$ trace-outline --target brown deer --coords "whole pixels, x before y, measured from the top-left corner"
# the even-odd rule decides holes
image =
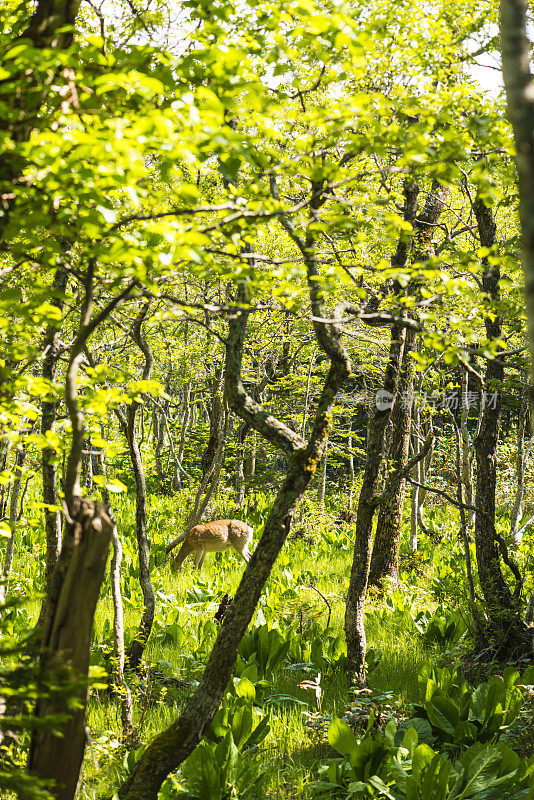
[[[249,546],[253,536],[253,529],[244,522],[237,520],[217,520],[209,523],[198,524],[180,536],[174,544],[183,543],[177,555],[172,557],[172,569],[177,570],[181,568],[184,561],[191,554],[195,553],[195,569],[199,569],[202,565],[206,552],[218,552],[232,548],[248,563],[251,557]]]

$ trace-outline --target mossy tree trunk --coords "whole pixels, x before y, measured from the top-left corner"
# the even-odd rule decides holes
[[[520,617],[519,593],[521,585],[517,582],[515,591],[511,591],[501,569],[501,554],[508,563],[510,558],[503,549],[502,537],[497,533],[495,521],[495,504],[497,473],[497,448],[500,431],[504,370],[502,358],[488,359],[484,377],[486,394],[475,444],[477,469],[475,493],[475,537],[478,572],[489,624],[490,646],[496,646],[500,652],[514,652],[521,642],[525,645],[529,639],[526,627]],[[500,270],[498,258],[483,257],[482,286],[489,308],[484,321],[488,341],[500,341],[502,337],[502,317],[494,312],[494,307],[500,298],[499,290]],[[473,206],[477,222],[481,246],[497,254],[497,231],[493,213],[478,196]]]
[[[142,402],[134,399],[127,407],[126,413],[118,410],[118,417],[127,440],[136,488],[136,530],[139,564],[139,580],[143,597],[144,605],[137,633],[130,645],[126,657],[126,668],[134,670],[138,669],[151,631],[155,613],[155,595],[150,575],[150,545],[147,528],[147,495],[145,474],[141,450],[136,434],[136,417]],[[149,380],[153,370],[154,358],[151,350],[142,332],[142,326],[146,319],[149,309],[149,302],[145,302],[133,325],[131,337],[142,352],[144,359],[142,380]]]
[[[396,485],[390,484],[388,492],[383,495],[379,508],[376,533],[371,561],[369,583],[375,586],[379,585],[388,577],[395,585],[398,581],[399,551],[405,492],[405,480]],[[415,332],[411,329],[406,335],[402,357],[399,363],[399,373],[397,392],[391,417],[392,427],[391,439],[389,443],[390,471],[402,470],[408,461],[412,418],[412,402],[414,382],[414,365],[412,354],[415,343]],[[411,252],[413,262],[422,262],[434,255],[433,235],[438,222],[444,210],[449,191],[449,187],[440,185],[438,181],[434,180],[422,210],[413,221],[414,236]],[[412,293],[417,293],[417,285],[415,281],[411,289]]]
[[[263,535],[244,573],[231,606],[225,617],[199,685],[184,707],[178,719],[152,741],[119,791],[120,800],[156,800],[161,784],[169,773],[177,768],[200,742],[219,706],[234,666],[240,642],[247,629],[266,581],[288,534],[295,509],[315,472],[322,455],[332,418],[332,411],[336,396],[350,369],[347,355],[340,341],[342,330],[338,324],[314,321],[314,332],[319,345],[330,358],[330,366],[316,410],[314,425],[308,442],[282,422],[267,412],[246,392],[241,379],[241,371],[248,316],[248,294],[246,284],[242,283],[238,287],[237,307],[233,310],[226,347],[225,394],[230,408],[270,442],[282,450],[289,458],[288,472],[265,523]],[[314,318],[324,319],[324,312],[317,267],[313,234],[308,230],[303,238],[285,218],[281,217],[281,223],[302,252],[307,270],[309,290]],[[317,187],[312,187],[311,213],[321,193]],[[275,186],[272,193],[278,199]]]

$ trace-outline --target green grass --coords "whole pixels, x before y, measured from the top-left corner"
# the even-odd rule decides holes
[[[201,572],[192,572],[193,560],[189,559],[177,575],[167,567],[153,569],[152,578],[158,601],[153,634],[144,655],[145,663],[166,677],[186,682],[183,687],[163,687],[158,678],[143,679],[134,687],[136,724],[140,744],[147,743],[175,719],[201,674],[217,632],[212,620],[222,594],[234,594],[243,570],[243,562],[232,552],[207,557]],[[308,502],[308,509],[295,520],[294,531],[275,566],[252,624],[267,622],[292,639],[292,647],[305,651],[314,637],[343,636],[344,605],[352,558],[352,544],[333,524],[333,515],[328,516]],[[426,575],[417,579],[414,573],[405,576],[394,601],[375,596],[369,598],[366,625],[369,646],[382,651],[382,660],[369,679],[377,703],[402,709],[417,699],[417,672],[426,655],[413,623],[413,615],[437,603],[428,590],[440,564],[435,547],[430,545],[421,557]],[[289,695],[309,706],[271,706],[270,733],[261,746],[265,772],[256,796],[278,798],[310,798],[308,786],[318,763],[332,754],[323,734],[309,725],[306,713],[317,712],[314,694],[298,685],[311,675],[286,663],[274,676],[270,694]],[[87,716],[92,741],[87,750],[79,797],[83,800],[98,800],[108,795],[124,773],[124,750],[120,743],[120,716],[117,704],[104,690],[91,691]],[[135,573],[134,505],[131,496],[118,499],[116,513],[124,547],[123,569],[125,626],[129,639],[135,633],[143,606]],[[150,502],[150,533],[155,552],[159,552],[181,527],[186,505],[185,499],[151,497]],[[323,692],[321,711],[324,715],[342,715],[354,698],[348,696],[343,669],[325,671],[320,681]],[[110,588],[106,582],[95,620],[95,663],[103,663],[100,653],[111,644],[112,607]],[[31,582],[31,565],[23,548],[19,551],[16,567],[18,580]],[[35,602],[29,607],[30,619],[36,619],[39,604]],[[452,545],[447,539],[443,548],[448,552]],[[255,521],[256,541],[260,530]],[[392,699],[380,697],[390,692]]]

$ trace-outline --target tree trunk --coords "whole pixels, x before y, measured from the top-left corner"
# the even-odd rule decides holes
[[[233,670],[240,642],[249,624],[266,581],[288,534],[292,517],[298,502],[310,481],[320,460],[331,423],[333,406],[337,393],[350,371],[348,357],[340,342],[341,328],[337,323],[329,325],[316,321],[324,316],[321,290],[317,281],[318,273],[315,262],[313,234],[307,230],[305,240],[295,232],[290,222],[280,215],[280,220],[301,251],[307,268],[309,292],[315,320],[313,324],[317,341],[330,358],[330,367],[317,408],[315,422],[308,444],[294,431],[265,411],[245,390],[241,378],[243,350],[248,317],[246,284],[240,284],[238,291],[239,308],[230,321],[226,350],[226,376],[225,391],[229,407],[290,457],[288,473],[266,521],[262,538],[246,568],[234,599],[225,617],[199,685],[185,706],[180,716],[171,726],[156,737],[143,753],[133,771],[119,791],[120,800],[156,800],[163,780],[185,760],[202,738],[218,708]],[[313,185],[313,204],[319,194]]]
[[[502,573],[495,520],[495,501],[497,470],[496,454],[501,422],[501,393],[504,371],[501,359],[496,360],[490,359],[487,364],[485,375],[487,394],[481,414],[479,431],[475,440],[475,453],[477,461],[475,535],[477,563],[480,583],[484,596],[491,636],[495,639],[492,643],[500,648],[506,646],[513,651],[520,641],[525,641],[526,629],[519,616],[519,602],[515,591],[513,597]],[[496,244],[496,227],[491,209],[486,206],[481,198],[476,198],[474,209],[482,247],[493,249]],[[483,289],[491,303],[499,300],[499,290],[500,268],[498,262],[490,265],[486,256],[483,260]],[[500,340],[502,333],[502,318],[493,314],[486,316],[484,321],[488,340]]]
[[[348,503],[348,511],[352,512],[355,481],[355,472],[353,448],[353,433],[354,419],[351,419],[349,430],[348,442],[349,458],[349,469],[350,485]]]
[[[422,530],[425,535],[429,536],[431,533],[425,522],[423,517],[424,505],[427,495],[427,490],[420,487],[418,495],[418,527]],[[428,476],[431,468],[434,451],[434,446],[432,444],[426,456],[419,462],[421,483],[425,485],[428,481]],[[428,421],[428,435],[432,435],[433,431],[432,416],[429,416]]]
[[[236,500],[236,504],[238,508],[242,507],[244,500],[245,493],[244,472],[244,442],[240,442],[240,436],[238,436],[235,470],[235,480]]]
[[[257,434],[254,430],[249,440],[249,444],[247,453],[245,459],[245,477],[253,477],[256,472],[257,439]]]
[[[40,661],[41,679],[47,686],[65,687],[66,669],[70,669],[65,692],[58,692],[56,699],[49,698],[38,702],[34,714],[39,719],[57,714],[66,715],[68,720],[59,724],[54,731],[36,729],[32,737],[28,765],[28,770],[40,778],[55,781],[54,800],[73,800],[76,792],[85,746],[85,712],[87,700],[87,680],[94,614],[105,569],[113,524],[102,505],[84,498],[76,500],[74,517],[67,522],[62,550],[54,576],[48,603],[42,640]],[[73,699],[77,705],[73,711]]]
[[[160,485],[163,489],[165,485],[165,475],[162,462],[162,452],[165,440],[165,429],[162,418],[162,412],[154,406],[153,411],[153,425],[154,447],[154,452],[156,472]]]
[[[114,650],[114,659],[113,680],[115,685],[118,689],[121,708],[122,737],[126,744],[130,743],[133,731],[133,704],[131,692],[125,678],[125,658],[123,609],[121,589],[121,572],[122,548],[116,525],[115,523],[112,531],[113,553],[111,564],[111,579],[114,614],[113,632]]]
[[[412,555],[416,553],[418,548],[418,532],[419,510],[419,497],[420,487],[413,484],[411,492],[410,534],[410,552]],[[418,454],[420,450],[420,413],[417,398],[414,403],[413,414],[412,439],[414,454]],[[422,461],[418,461],[414,469],[413,477],[419,484],[423,483],[422,476]]]
[[[22,483],[22,470],[27,453],[26,447],[20,444],[16,450],[10,498],[9,525],[11,531],[11,535],[7,543],[3,573],[3,578],[7,579],[12,569],[15,547],[16,533],[18,518],[20,492]],[[8,588],[7,584],[0,585],[0,600],[4,600],[7,595]]]
[[[90,439],[86,439],[82,456],[82,485],[87,493],[91,493],[93,486],[93,472],[92,445]]]
[[[398,582],[399,552],[405,485],[405,479],[398,482],[394,482],[384,494],[379,507],[376,533],[373,547],[369,577],[369,586],[379,586],[385,578],[390,578],[395,586]],[[396,398],[391,417],[393,430],[390,448],[390,470],[400,470],[404,468],[408,460],[411,429],[412,402],[414,373],[411,355],[414,339],[414,332],[406,331]]]
[[[474,506],[473,476],[472,471],[472,458],[473,456],[467,424],[469,413],[469,374],[466,369],[463,376],[462,388],[461,423],[460,432],[461,430],[461,479],[465,488],[465,501],[467,505]],[[474,519],[474,509],[468,509],[466,523],[468,528],[472,527]]]
[[[345,632],[347,644],[347,679],[350,686],[354,680],[364,687],[366,682],[365,667],[366,637],[364,623],[364,609],[371,559],[372,529],[373,520],[377,505],[377,498],[380,480],[380,471],[383,455],[385,430],[391,414],[391,406],[387,405],[383,408],[377,408],[371,416],[368,429],[364,475],[357,508],[354,555],[346,604],[345,619]],[[398,367],[403,351],[405,331],[394,324],[392,330],[390,356],[383,387],[384,393],[388,393],[392,398],[395,394],[398,376]]]
[[[45,592],[47,592],[61,549],[62,537],[62,520],[59,508],[57,463],[57,455],[52,448],[43,448],[41,458],[46,544],[45,581]],[[55,379],[59,352],[59,331],[56,325],[49,324],[45,339],[45,356],[43,362],[42,377],[52,385]],[[68,282],[68,274],[66,269],[60,267],[55,273],[52,289],[52,296],[49,302],[62,312],[64,304],[64,295]],[[54,429],[57,412],[57,401],[53,399],[43,399],[42,404],[41,433],[45,436]],[[42,624],[46,610],[46,593],[41,608],[38,625]]]
[[[378,586],[386,577],[391,577],[395,584],[398,580],[399,552],[405,485],[403,480],[397,487],[391,485],[388,494],[384,496],[379,509],[377,528],[371,563],[369,583]],[[393,470],[402,469],[407,462],[411,429],[411,399],[413,395],[413,361],[411,355],[415,339],[415,332],[411,331],[406,334],[404,350],[400,366],[398,393],[392,415],[392,423],[393,429],[390,442],[390,455]],[[422,211],[413,222],[414,233],[413,252],[413,261],[425,261],[434,254],[433,237],[435,226],[444,210],[449,188],[434,180]],[[417,292],[417,281],[411,290]]]
[[[317,500],[320,505],[324,506],[326,491],[327,466],[328,446],[328,439],[327,439],[320,464],[318,480]]]
[[[136,416],[140,405],[140,401],[133,401],[127,408],[126,417],[122,416],[121,423],[126,434],[136,486],[136,529],[139,563],[139,579],[144,601],[144,606],[137,634],[131,643],[126,658],[127,668],[134,670],[138,668],[151,631],[155,612],[155,595],[150,575],[150,544],[147,531],[147,503],[146,482],[141,452],[136,436]],[[142,326],[149,309],[149,302],[145,304],[135,320],[132,331],[132,338],[144,355],[143,380],[149,380],[152,370],[154,361],[151,349],[142,334]]]
[[[201,740],[219,706],[231,676],[240,642],[247,629],[273,565],[288,535],[293,514],[298,501],[304,492],[313,473],[306,470],[311,456],[299,454],[275,500],[271,511],[266,521],[263,535],[245,571],[233,601],[226,615],[199,685],[176,721],[152,741],[119,793],[120,800],[156,800],[160,786],[170,772],[177,769]]]
[[[224,371],[222,367],[212,381],[211,401],[209,411],[210,429],[208,442],[201,459],[201,464],[204,477],[208,471],[212,472],[216,453],[218,446],[221,433],[223,429],[223,404],[221,394],[222,388],[224,384]]]
[[[131,692],[125,677],[124,619],[121,586],[121,575],[122,547],[115,519],[111,507],[109,492],[105,485],[100,488],[106,510],[113,524],[112,536],[113,552],[110,569],[110,573],[114,613],[113,624],[114,659],[113,672],[113,684],[118,690],[121,712],[122,738],[127,747],[131,744],[133,729],[133,704]],[[95,464],[95,475],[106,476],[104,453],[101,449],[98,459]]]
[[[183,410],[181,430],[179,449],[177,458],[180,466],[183,464],[184,452],[188,426],[191,414],[191,383],[187,382],[183,388],[183,404],[184,410]]]
[[[527,33],[527,17],[529,5],[526,0],[500,0],[500,25],[503,75],[506,92],[508,113],[513,129],[516,148],[516,160],[519,183],[519,211],[522,235],[522,255],[525,285],[525,294],[529,345],[531,358],[531,382],[529,389],[531,409],[534,407],[534,384],[532,380],[534,373],[534,96],[532,90],[532,77],[530,56],[531,48]]]
[[[39,778],[56,781],[55,800],[74,800],[85,745],[85,711],[87,696],[86,682],[88,669],[94,614],[105,567],[113,525],[103,506],[80,496],[80,465],[85,434],[84,414],[78,403],[77,382],[79,369],[89,337],[99,325],[132,291],[134,284],[130,283],[93,316],[93,284],[96,258],[88,260],[83,282],[84,290],[79,326],[70,348],[65,378],[65,401],[71,425],[71,440],[64,475],[66,529],[61,552],[48,592],[41,644],[40,664],[43,684],[48,687],[62,685],[67,677],[72,685],[70,696],[60,692],[37,703],[35,716],[42,719],[56,714],[66,715],[68,719],[60,724],[60,737],[46,726],[36,729],[32,737],[28,766]],[[77,702],[73,710],[73,694]]]
[[[369,421],[366,458],[362,485],[358,502],[355,535],[355,545],[345,612],[345,632],[347,644],[347,679],[349,686],[355,681],[363,687],[366,683],[365,659],[366,637],[364,623],[364,610],[371,558],[372,526],[377,503],[376,498],[379,486],[380,474],[383,458],[385,430],[390,418],[392,405],[395,397],[406,332],[399,324],[392,324],[389,359],[386,369],[382,393],[385,402],[377,406]],[[404,185],[405,204],[403,217],[414,226],[419,188],[407,179]],[[392,259],[392,266],[398,268],[405,266],[408,260],[412,235],[401,235]]]
[[[522,539],[525,528],[520,526],[523,514],[523,507],[525,472],[533,442],[532,434],[526,441],[526,434],[529,423],[528,403],[524,402],[519,412],[518,421],[516,465],[516,490],[510,520],[510,533],[517,547],[521,544]],[[528,525],[531,520],[526,523]]]

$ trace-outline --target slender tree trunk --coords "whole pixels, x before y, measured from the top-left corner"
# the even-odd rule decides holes
[[[187,382],[183,388],[183,410],[181,430],[180,441],[178,453],[178,461],[181,466],[183,462],[188,426],[191,415],[191,383]]]
[[[355,546],[345,613],[345,632],[347,643],[347,677],[349,685],[355,680],[363,686],[366,682],[365,667],[366,637],[364,623],[364,610],[371,559],[372,531],[373,518],[376,510],[384,445],[385,430],[391,414],[391,405],[381,408],[377,408],[370,418],[367,437],[366,457],[363,480],[358,502],[355,535]],[[392,341],[396,346],[390,348],[390,357],[383,386],[384,391],[394,398],[396,391],[399,361],[402,357],[405,331],[397,326],[392,326]]]
[[[376,535],[371,563],[369,581],[370,585],[378,585],[386,578],[391,578],[394,584],[398,581],[399,550],[405,489],[405,482],[401,481],[398,486],[391,486],[388,494],[384,496],[379,509]],[[400,370],[398,393],[392,415],[392,432],[389,445],[392,470],[402,470],[408,459],[411,424],[412,403],[414,374],[411,353],[415,343],[415,333],[411,331],[406,334],[406,338]],[[413,261],[423,261],[434,255],[433,238],[435,227],[444,209],[450,189],[434,180],[422,211],[414,221]]]
[[[355,481],[354,453],[353,455],[353,432],[354,420],[352,419],[350,423],[348,440],[349,460],[349,469],[350,485],[348,503],[348,511],[352,512]]]
[[[235,478],[236,504],[238,508],[242,507],[245,495],[244,468],[245,450],[245,444],[246,438],[251,428],[249,424],[245,422],[239,426],[237,433],[237,447],[235,469]]]
[[[113,553],[111,564],[111,579],[114,614],[113,634],[114,648],[114,668],[113,673],[114,683],[119,692],[121,711],[122,736],[126,744],[130,742],[133,731],[133,704],[131,692],[125,678],[125,657],[123,609],[121,589],[121,571],[122,549],[116,523],[112,530]]]
[[[128,405],[125,417],[119,417],[126,434],[136,486],[136,529],[139,563],[139,579],[144,601],[144,606],[137,634],[131,643],[126,657],[127,667],[133,670],[138,668],[151,631],[155,612],[155,595],[150,575],[150,544],[147,531],[147,501],[146,482],[142,457],[136,434],[136,416],[140,405],[139,401],[134,401]],[[154,360],[151,349],[142,334],[142,325],[148,313],[149,306],[146,302],[135,321],[132,331],[132,337],[144,356],[143,380],[148,380],[152,372]]]
[[[376,509],[384,447],[385,430],[390,418],[396,391],[406,332],[400,325],[394,324],[391,329],[389,360],[386,370],[382,393],[384,400],[389,401],[377,406],[369,421],[366,458],[362,485],[358,502],[355,533],[355,545],[345,612],[345,633],[347,645],[347,680],[350,687],[355,682],[362,686],[366,685],[365,655],[366,651],[366,638],[364,622],[364,608],[367,591],[372,548],[372,526]],[[404,218],[414,226],[419,188],[407,179],[404,186],[405,203]],[[407,264],[412,236],[401,235],[392,262],[393,267],[401,268]]]
[[[91,439],[87,438],[85,441],[84,449],[82,455],[82,485],[88,494],[93,490],[93,460],[92,455],[93,453]]]
[[[153,411],[153,425],[154,447],[154,452],[156,472],[160,485],[163,489],[166,482],[166,478],[162,462],[162,452],[165,440],[165,428],[162,419],[162,412],[154,406]]]
[[[430,536],[430,531],[425,522],[423,517],[424,505],[427,495],[427,490],[420,487],[418,495],[418,526],[426,536]],[[433,442],[428,453],[420,462],[420,478],[422,484],[427,484],[429,474],[431,469],[434,452]],[[432,417],[429,415],[428,422],[428,435],[432,435],[433,433]]]
[[[110,569],[111,585],[114,611],[113,626],[114,657],[113,674],[113,684],[118,691],[121,710],[122,738],[127,747],[131,743],[133,732],[133,704],[131,692],[125,677],[124,619],[121,586],[121,575],[122,547],[115,519],[111,507],[109,492],[105,484],[101,489],[102,497],[107,512],[113,524],[112,536],[113,552]],[[101,449],[95,465],[95,475],[106,476],[104,453]]]
[[[527,22],[529,5],[527,0],[500,0],[500,23],[503,75],[507,101],[508,115],[513,128],[516,150],[516,160],[519,183],[519,211],[522,235],[522,255],[525,285],[525,294],[529,345],[531,358],[531,379],[529,389],[531,409],[534,405],[534,383],[532,379],[534,374],[534,109],[533,78],[530,59],[531,47],[527,32]]]
[[[62,520],[59,508],[57,455],[52,448],[43,448],[41,455],[46,544],[45,581],[45,592],[48,588],[60,553],[62,541]],[[42,370],[43,378],[52,385],[55,379],[59,354],[60,332],[56,326],[50,324],[45,337],[45,354]],[[52,297],[48,301],[62,312],[64,301],[63,297],[68,284],[68,274],[66,268],[59,268],[55,273],[52,289]],[[41,434],[45,436],[54,429],[57,412],[57,400],[44,398],[42,402]],[[41,607],[38,625],[42,624],[46,610],[46,594]]]
[[[247,453],[245,459],[245,477],[253,477],[256,472],[257,439],[257,434],[254,430],[249,440],[249,445]]]
[[[317,345],[315,345],[313,353],[310,362],[307,377],[304,404],[303,419],[302,424],[301,435],[305,438],[307,419],[309,402],[310,392],[311,377],[316,355],[317,349]]]
[[[410,536],[410,552],[412,555],[416,553],[418,548],[418,531],[419,509],[419,497],[420,487],[413,484],[411,492]],[[414,454],[418,454],[420,450],[420,413],[417,398],[414,401],[412,434],[413,450]],[[418,484],[423,483],[422,476],[422,461],[418,461],[414,468],[414,472],[413,476]]]
[[[326,491],[327,466],[328,452],[328,438],[324,448],[319,470],[318,482],[317,499],[318,503],[324,506]]]
[[[528,403],[524,402],[519,412],[518,423],[516,464],[516,490],[510,520],[510,532],[517,546],[521,544],[522,539],[525,528],[520,525],[523,514],[523,505],[525,477],[525,472],[533,442],[532,434],[526,440],[529,423]],[[530,519],[526,524],[528,525],[531,521]]]
[[[318,405],[314,425],[308,444],[296,433],[264,411],[254,399],[246,394],[241,379],[242,359],[248,312],[243,306],[249,300],[243,283],[238,296],[241,307],[231,321],[226,350],[226,396],[232,409],[290,457],[290,467],[265,524],[263,536],[246,568],[231,606],[225,617],[199,685],[184,707],[179,717],[169,728],[158,735],[147,748],[119,792],[120,800],[156,800],[161,784],[168,774],[180,765],[201,740],[218,708],[233,670],[240,642],[249,624],[266,581],[288,534],[292,517],[298,501],[312,478],[322,454],[332,417],[332,409],[338,391],[349,373],[348,357],[340,343],[341,330],[337,324],[328,326],[315,320],[314,329],[318,342],[330,358],[331,364]],[[324,313],[314,257],[314,241],[310,232],[304,240],[295,232],[290,223],[283,219],[302,252],[307,267],[310,293],[314,317],[321,318]]]
[[[199,518],[201,519],[208,508],[212,509],[216,504],[221,471],[224,461],[226,442],[229,430],[230,416],[227,408],[224,408],[221,422],[222,428],[214,461],[212,475],[208,489],[203,499],[199,509]]]
[[[0,438],[0,472],[3,472],[6,468],[9,450],[9,439],[5,436]],[[0,517],[5,518],[7,511],[7,505],[9,493],[9,484],[2,484],[0,487]]]
[[[224,413],[221,393],[224,383],[224,371],[222,366],[212,381],[211,401],[209,411],[210,430],[208,442],[205,450],[202,456],[201,463],[204,476],[208,471],[212,471],[220,436],[223,429],[223,417]]]
[[[23,468],[27,453],[26,447],[20,444],[16,450],[10,498],[9,523],[11,534],[7,544],[3,572],[3,578],[7,579],[11,572],[15,549],[16,533],[18,520],[19,500],[22,483]],[[0,586],[0,599],[4,600],[7,595],[8,588],[7,584]]]
[[[477,510],[475,517],[475,537],[478,572],[490,626],[490,633],[499,647],[507,646],[513,651],[520,641],[526,641],[526,630],[519,616],[519,604],[517,594],[512,595],[501,570],[500,553],[495,522],[495,501],[497,470],[496,454],[501,422],[501,393],[504,374],[502,359],[488,361],[485,374],[487,393],[480,422],[480,427],[475,443],[477,470],[475,503]],[[481,245],[486,248],[494,248],[496,244],[496,227],[491,209],[486,206],[481,198],[477,198],[474,205]],[[490,301],[499,301],[500,268],[498,262],[490,265],[486,256],[483,260],[483,289]],[[493,315],[484,319],[488,340],[500,340],[502,333],[502,317]]]
[[[472,461],[473,455],[467,423],[469,414],[469,374],[466,369],[463,376],[462,388],[461,423],[461,477],[465,490],[465,500],[467,505],[474,506],[473,474],[472,465]],[[474,510],[470,509],[467,513],[467,523],[468,528],[472,527],[474,519]]]
[[[384,495],[379,507],[376,533],[373,547],[368,584],[374,586],[380,585],[385,578],[390,578],[394,585],[398,583],[399,552],[405,485],[405,479],[393,484]],[[391,418],[392,422],[392,439],[390,447],[390,469],[395,470],[404,469],[408,460],[411,425],[413,387],[413,365],[411,354],[413,348],[414,334],[411,330],[406,332],[396,398]]]

